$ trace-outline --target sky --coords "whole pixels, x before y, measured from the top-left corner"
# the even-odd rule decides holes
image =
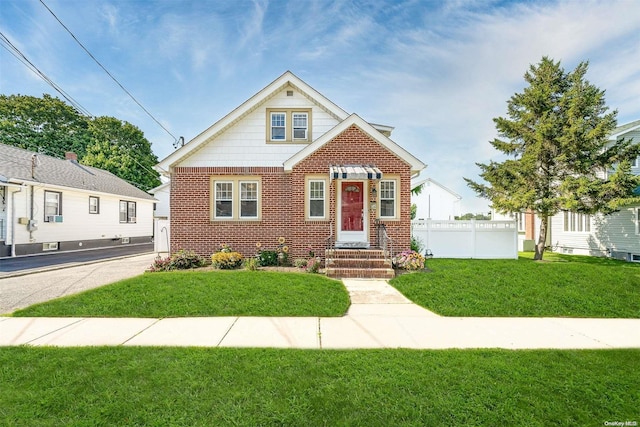
[[[571,72],[581,61],[589,61],[588,80],[606,92],[606,101],[611,110],[617,110],[619,125],[640,119],[640,0],[567,1],[415,0],[299,0],[295,1],[259,0],[111,0],[1,0],[0,5],[0,32],[51,80],[93,116],[114,116],[141,128],[160,161],[173,152],[174,137],[193,138],[289,70],[343,109],[373,123],[394,126],[392,139],[429,166],[421,173],[462,196],[462,212],[488,212],[489,201],[477,198],[462,178],[480,179],[477,164],[501,159],[489,142],[498,135],[492,118],[506,116],[508,98],[525,88],[524,73],[547,55]],[[14,57],[0,42],[0,94],[63,96]],[[44,5],[48,7],[105,69],[153,116],[153,120],[82,48]]]

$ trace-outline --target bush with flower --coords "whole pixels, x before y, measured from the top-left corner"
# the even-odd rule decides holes
[[[201,267],[205,264],[205,259],[196,254],[194,251],[182,249],[165,258],[159,257],[161,256],[156,257],[150,268],[145,271],[149,272],[155,272],[179,270],[190,269]]]
[[[217,269],[233,269],[238,268],[242,265],[243,261],[243,256],[238,252],[233,251],[229,245],[223,243],[220,246],[220,250],[211,256],[212,262],[212,266]]]
[[[410,270],[422,270],[425,266],[425,260],[424,256],[417,252],[412,250],[406,250],[394,256],[392,260],[394,267],[401,269]]]

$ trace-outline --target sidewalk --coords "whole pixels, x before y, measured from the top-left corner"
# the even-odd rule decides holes
[[[311,317],[293,318],[237,317],[142,319],[100,318],[20,318],[0,317],[0,346],[15,345],[54,346],[192,346],[215,347],[261,347],[327,349],[376,348],[441,349],[458,348],[551,349],[583,349],[640,348],[640,319],[505,318],[462,318],[440,317],[412,303],[384,281],[345,279],[344,283],[350,293],[352,304],[347,315],[339,318]]]

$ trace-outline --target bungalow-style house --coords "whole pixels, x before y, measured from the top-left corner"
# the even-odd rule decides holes
[[[170,178],[170,250],[189,249],[208,257],[224,243],[245,256],[253,256],[259,248],[266,250],[278,248],[288,251],[289,259],[313,255],[324,256],[326,249],[350,249],[351,253],[381,247],[397,250],[409,249],[411,233],[410,207],[411,178],[425,167],[422,162],[390,139],[392,127],[369,123],[355,114],[349,114],[290,72],[286,72],[262,90],[159,163],[156,169]]]
[[[412,203],[416,208],[416,212],[415,219],[420,220],[454,220],[456,216],[460,216],[461,202],[462,197],[446,187],[431,178],[422,178],[418,177],[412,181],[412,188],[421,187],[419,194],[412,194]]]
[[[155,198],[105,170],[81,165],[74,153],[68,153],[64,160],[0,143],[0,257],[38,254],[65,251],[106,248],[128,244],[150,244],[153,240],[153,210]]]
[[[599,214],[593,215],[587,215],[566,211],[552,217],[550,224],[552,246],[553,250],[562,253],[613,257],[629,261],[640,262],[640,205],[636,205],[623,208],[616,212],[606,215]],[[640,143],[640,119],[615,128],[609,138],[610,142],[614,142],[621,139],[631,139],[635,143]],[[635,159],[632,165],[632,171],[635,175],[640,174],[640,159]]]

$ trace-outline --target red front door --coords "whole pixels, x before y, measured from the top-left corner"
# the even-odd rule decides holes
[[[363,231],[364,224],[363,211],[363,200],[364,186],[362,182],[341,182],[341,231]]]

